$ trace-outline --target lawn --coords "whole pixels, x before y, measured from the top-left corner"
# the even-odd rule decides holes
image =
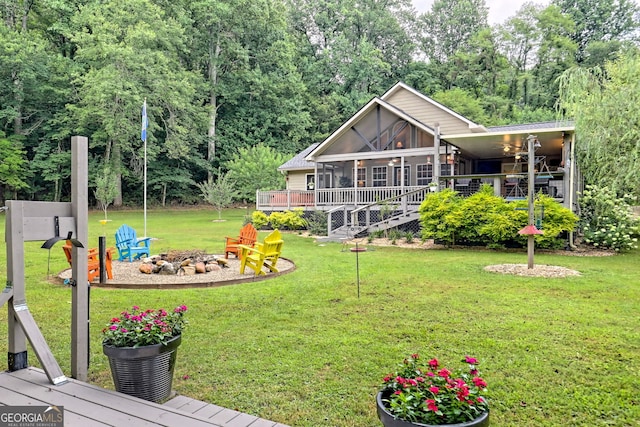
[[[179,351],[174,386],[178,393],[290,425],[304,427],[378,427],[374,397],[381,380],[405,357],[416,352],[452,365],[467,354],[480,359],[480,369],[489,384],[493,426],[636,426],[640,417],[640,265],[638,252],[610,257],[579,257],[537,253],[535,263],[559,265],[580,271],[583,276],[560,279],[542,279],[499,275],[482,271],[485,265],[504,263],[526,263],[526,252],[510,253],[479,250],[415,250],[382,246],[359,254],[360,298],[356,278],[356,253],[342,252],[340,243],[316,244],[312,239],[286,233],[283,255],[297,263],[296,271],[271,280],[215,288],[135,291],[91,288],[91,329],[90,382],[113,389],[106,357],[102,354],[100,331],[110,318],[134,304],[146,308],[171,308],[182,303],[188,306],[189,324]],[[228,210],[223,213],[224,222],[213,222],[218,213],[212,210],[157,210],[148,211],[148,234],[157,238],[152,244],[152,253],[168,249],[202,249],[221,254],[226,236],[237,234],[247,210]],[[70,375],[70,288],[47,282],[47,251],[39,248],[42,242],[26,243],[27,302],[63,370]],[[143,214],[139,211],[113,211],[106,228],[107,244],[113,246],[113,232],[124,222],[143,233]],[[67,267],[60,242],[50,252],[50,271],[56,273]],[[100,212],[90,213],[90,242],[96,242],[103,229],[99,222]],[[6,354],[7,320],[0,315],[0,353]],[[0,243],[0,280],[6,279],[6,253],[3,238]],[[29,364],[37,365],[35,353],[29,352]],[[0,215],[0,233],[4,236],[4,215]]]

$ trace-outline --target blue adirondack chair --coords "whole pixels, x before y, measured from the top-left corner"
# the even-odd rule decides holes
[[[119,254],[119,261],[123,261],[127,257],[130,263],[134,258],[138,259],[145,254],[150,257],[150,238],[146,238],[138,239],[135,230],[124,223],[115,233],[116,244]]]

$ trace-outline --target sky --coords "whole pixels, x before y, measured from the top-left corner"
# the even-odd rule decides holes
[[[489,14],[488,19],[490,25],[499,24],[503,23],[507,19],[515,15],[516,13],[527,0],[486,0],[486,3],[489,8]],[[434,0],[412,0],[414,7],[421,13],[429,11]],[[534,3],[543,5],[547,5],[551,2],[548,0],[533,0]]]

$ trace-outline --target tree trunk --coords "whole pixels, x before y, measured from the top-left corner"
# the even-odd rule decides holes
[[[208,133],[208,148],[207,159],[210,166],[215,159],[216,141],[216,129],[217,111],[218,107],[217,102],[217,94],[216,94],[218,75],[218,61],[221,51],[219,36],[217,34],[214,46],[213,42],[210,46],[209,67],[209,82],[211,86],[210,95],[210,117]],[[211,170],[208,171],[208,179],[213,179],[213,175]]]

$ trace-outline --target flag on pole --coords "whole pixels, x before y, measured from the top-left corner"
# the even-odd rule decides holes
[[[146,142],[147,138],[147,130],[148,124],[147,109],[146,98],[145,100],[142,109],[142,120],[141,137],[142,141]]]

